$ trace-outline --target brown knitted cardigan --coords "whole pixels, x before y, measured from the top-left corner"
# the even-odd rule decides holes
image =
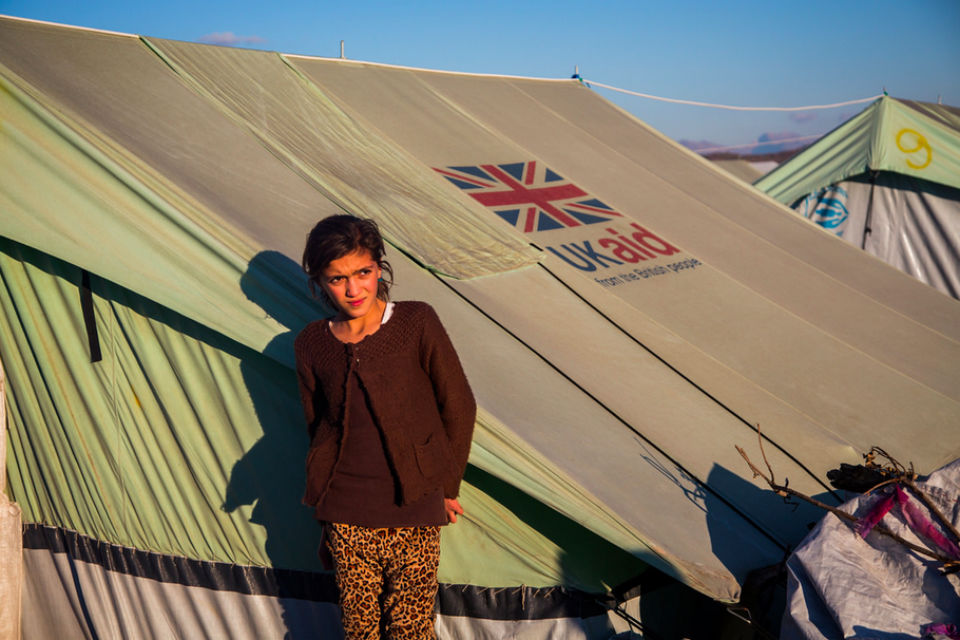
[[[294,342],[301,399],[304,408],[311,445],[306,461],[307,473],[304,503],[311,506],[319,504],[328,488],[337,463],[348,420],[347,376],[356,371],[368,399],[374,420],[382,432],[387,456],[398,480],[403,504],[408,504],[436,487],[443,487],[445,497],[456,498],[468,458],[476,412],[476,403],[456,353],[435,311],[424,302],[405,301],[396,303],[392,317],[374,333],[355,344],[342,343],[331,333],[327,319],[314,322],[303,329]]]

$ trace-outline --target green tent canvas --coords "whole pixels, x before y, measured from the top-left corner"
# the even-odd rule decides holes
[[[436,308],[458,349],[481,408],[464,491],[465,521],[444,531],[438,633],[443,637],[610,637],[638,618],[652,634],[663,610],[653,575],[669,575],[668,598],[736,602],[750,571],[777,563],[820,514],[810,508],[791,509],[754,479],[733,447],[755,444],[759,425],[771,465],[791,486],[835,503],[823,473],[876,443],[928,469],[960,455],[960,390],[960,311],[956,302],[865,256],[648,128],[575,81],[473,76],[206,46],[0,19],[0,355],[7,377],[7,493],[24,511],[23,637],[138,636],[272,637],[338,633],[334,594],[315,557],[317,527],[299,501],[306,440],[292,370],[292,336],[324,311],[311,300],[296,263],[307,231],[323,215],[347,211],[377,219],[389,240],[398,298],[423,299]]]

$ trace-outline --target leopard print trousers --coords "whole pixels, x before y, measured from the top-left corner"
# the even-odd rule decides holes
[[[370,528],[345,524],[325,523],[327,545],[334,560],[335,579],[340,593],[341,616],[347,640],[377,640],[382,637],[392,640],[434,640],[434,605],[438,587],[437,579],[440,545],[440,527]]]

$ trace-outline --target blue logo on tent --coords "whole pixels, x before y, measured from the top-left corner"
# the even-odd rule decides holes
[[[803,215],[824,228],[832,231],[839,236],[843,235],[843,225],[850,216],[846,204],[848,194],[844,189],[838,186],[831,186],[822,189],[814,195],[812,194],[804,200],[804,210]]]

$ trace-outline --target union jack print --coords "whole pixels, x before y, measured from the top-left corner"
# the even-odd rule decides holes
[[[434,169],[454,184],[464,190],[480,203],[490,208],[504,220],[526,233],[608,222],[611,217],[621,217],[621,214],[545,166],[539,166],[536,161],[494,165],[458,166]]]

